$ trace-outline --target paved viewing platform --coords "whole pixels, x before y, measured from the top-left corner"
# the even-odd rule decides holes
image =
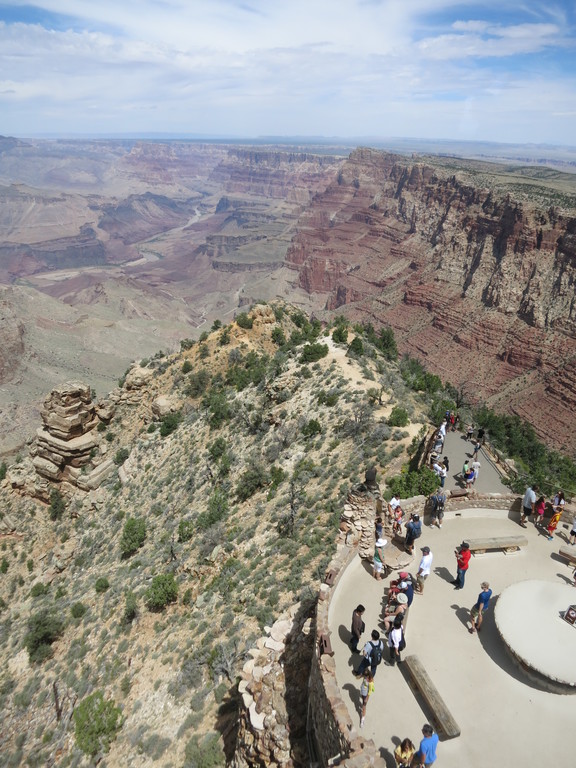
[[[423,546],[429,546],[435,558],[423,595],[416,595],[407,616],[405,633],[407,645],[404,656],[416,654],[462,732],[458,738],[439,740],[437,766],[444,768],[485,768],[490,765],[522,764],[529,767],[574,763],[574,748],[570,737],[576,718],[576,696],[553,693],[523,670],[527,647],[535,670],[569,683],[575,675],[576,629],[560,619],[557,613],[576,601],[572,575],[573,567],[557,554],[559,546],[568,543],[569,525],[561,522],[551,542],[534,527],[520,528],[518,506],[510,495],[510,509],[495,509],[476,500],[469,508],[447,509],[442,529],[425,526],[406,569],[415,577]],[[382,619],[390,577],[379,582],[373,578],[371,564],[356,556],[339,578],[331,599],[328,618],[338,686],[354,727],[375,744],[386,768],[395,766],[393,754],[396,745],[407,736],[418,745],[422,725],[431,719],[426,707],[408,684],[408,676],[402,664],[392,667],[380,664],[375,679],[375,692],[369,700],[364,728],[359,728],[360,682],[352,673],[361,658],[348,649],[352,611],[360,602],[367,608],[364,617],[366,628],[360,647],[369,639],[372,628],[383,634]],[[465,539],[518,536],[525,535],[528,543],[512,554],[499,550],[473,555],[463,590],[455,590],[452,583],[456,575],[455,549]],[[466,453],[472,453],[471,444],[458,433],[448,433],[445,447],[451,464],[446,488],[458,487],[458,477]],[[494,594],[480,633],[469,634],[469,613],[485,581],[489,582]],[[475,491],[510,494],[486,456],[480,452],[481,468]],[[534,580],[543,585],[541,594],[534,594]],[[515,648],[517,659],[512,656],[507,644]],[[548,589],[559,598],[546,597]]]

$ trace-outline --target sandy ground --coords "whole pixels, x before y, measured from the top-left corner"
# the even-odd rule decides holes
[[[529,546],[512,555],[496,552],[472,557],[464,590],[455,592],[450,582],[455,576],[454,548],[467,536],[509,535],[521,532],[515,516],[503,511],[471,509],[457,515],[448,512],[442,530],[426,527],[418,544],[428,544],[434,554],[433,570],[422,596],[416,595],[407,622],[405,655],[417,653],[461,729],[461,737],[440,742],[437,765],[449,768],[499,766],[520,763],[527,766],[575,765],[574,749],[570,735],[576,722],[576,696],[548,693],[533,687],[511,661],[497,631],[491,606],[480,635],[470,635],[465,623],[483,580],[489,581],[496,596],[510,585],[530,578],[571,585],[571,569],[556,553],[569,536],[566,526],[559,527],[552,543],[531,526],[526,530]],[[339,685],[353,721],[358,726],[359,681],[350,672],[359,659],[350,654],[347,644],[352,610],[361,601],[366,607],[366,640],[372,628],[379,628],[383,596],[388,581],[376,582],[364,564],[356,558],[336,587],[329,617]],[[375,679],[376,691],[369,703],[363,734],[373,739],[390,768],[394,765],[392,753],[398,741],[408,736],[416,743],[421,737],[421,725],[429,719],[409,688],[400,667],[380,665]],[[520,619],[530,618],[535,624],[541,620],[538,610],[528,602],[516,607]],[[573,657],[576,664],[576,628],[572,629]],[[415,574],[420,554],[418,550],[410,571]],[[576,588],[569,592],[576,604]],[[556,653],[552,643],[548,653]]]

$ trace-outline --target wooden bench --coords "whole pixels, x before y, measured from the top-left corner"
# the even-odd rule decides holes
[[[334,652],[331,645],[330,637],[327,633],[320,634],[319,643],[319,649],[320,655],[327,654],[325,655],[333,656]]]
[[[567,559],[570,564],[576,565],[576,548],[569,545],[564,545],[559,548],[559,554],[563,557]]]
[[[490,537],[479,539],[464,539],[469,545],[471,552],[478,554],[484,553],[488,550],[502,550],[506,553],[518,551],[522,547],[528,545],[528,540],[526,536],[522,535],[513,535],[515,536]]]
[[[457,724],[423,666],[418,656],[410,655],[404,659],[402,666],[407,675],[410,686],[420,694],[426,705],[430,722],[434,724],[436,730],[447,738],[454,738],[460,736],[461,730]]]

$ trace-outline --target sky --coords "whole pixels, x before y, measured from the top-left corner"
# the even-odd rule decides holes
[[[266,136],[337,137],[407,137],[524,143],[576,145],[576,0],[553,2],[485,0],[275,0],[46,0],[32,4],[0,0],[0,134],[7,136],[61,135],[162,134],[249,138]]]

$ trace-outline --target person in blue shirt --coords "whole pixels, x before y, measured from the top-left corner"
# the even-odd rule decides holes
[[[482,621],[484,612],[487,610],[492,593],[488,582],[482,582],[481,586],[482,591],[479,595],[476,604],[471,608],[470,618],[472,626],[469,631],[472,634],[481,629]]]
[[[423,739],[420,741],[419,750],[415,753],[413,765],[420,766],[430,766],[436,761],[436,748],[439,741],[439,737],[433,730],[432,726],[427,723],[422,728]]]

